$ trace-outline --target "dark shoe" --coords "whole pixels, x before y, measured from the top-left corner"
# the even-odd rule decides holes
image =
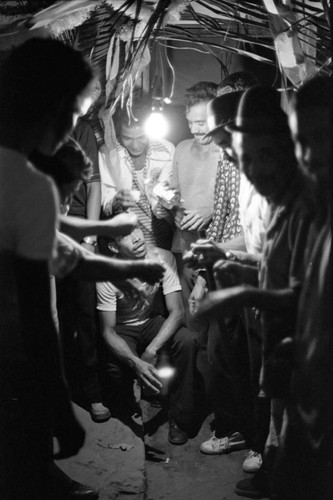
[[[109,409],[106,407],[100,402],[98,403],[93,403],[90,405],[89,412],[93,421],[97,423],[100,423],[108,421],[111,417],[111,413]]]
[[[266,469],[262,467],[252,478],[242,480],[237,483],[234,492],[240,496],[257,499],[266,498],[270,498],[270,492],[268,476]]]
[[[172,444],[177,445],[181,445],[185,444],[188,440],[188,437],[186,433],[180,429],[174,420],[170,419],[169,424],[168,441]]]
[[[99,493],[95,490],[93,488],[89,487],[77,482],[73,481],[73,484],[70,489],[67,495],[66,500],[97,500],[99,497]]]

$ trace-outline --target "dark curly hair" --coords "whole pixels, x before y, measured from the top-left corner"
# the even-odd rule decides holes
[[[1,111],[0,122],[5,123],[20,123],[29,124],[41,119],[55,112],[61,103],[65,103],[70,111],[75,100],[94,80],[94,72],[90,64],[81,53],[68,45],[54,39],[32,38],[12,50],[2,64],[0,75],[0,105]]]
[[[93,171],[92,167],[92,163],[81,147],[73,138],[69,138],[55,154],[51,157],[44,155],[38,151],[30,155],[29,159],[37,169],[53,178],[59,190],[61,190],[63,185],[79,180],[84,181],[89,181]]]
[[[187,110],[193,106],[202,102],[208,102],[216,97],[218,85],[213,82],[201,81],[185,90],[185,106]]]
[[[149,102],[147,99],[139,100],[139,99],[133,101],[132,105],[130,106],[119,107],[115,113],[115,114],[113,119],[117,138],[121,135],[121,126],[132,127],[142,127],[151,112],[151,107]]]

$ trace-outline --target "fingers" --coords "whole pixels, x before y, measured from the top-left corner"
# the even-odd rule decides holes
[[[193,255],[192,251],[190,250],[186,252],[185,252],[182,258],[183,262],[189,266],[190,267],[195,267],[197,264],[198,260],[197,256]]]
[[[186,226],[182,226],[182,229],[190,231],[194,231],[199,230],[202,226],[203,228],[203,223],[202,223],[199,218],[197,221],[196,219],[193,223],[189,224],[186,224]]]
[[[125,236],[131,233],[138,223],[138,220],[136,215],[132,213],[122,213],[117,215],[108,222],[111,231],[110,236],[117,235]]]
[[[222,287],[232,287],[237,285],[243,282],[243,269],[242,265],[237,263],[223,260],[218,260],[220,261],[216,262],[213,268],[215,278],[219,282]]]
[[[196,315],[196,314],[198,310],[198,305],[196,300],[190,297],[188,301],[189,311],[192,316]]]
[[[183,218],[181,222],[181,229],[184,230],[192,230],[191,228],[196,229],[198,228],[202,221],[201,217],[197,213],[193,212],[186,214]]]
[[[157,394],[159,393],[163,385],[160,381],[156,370],[150,363],[148,368],[145,372],[141,374],[141,378],[145,386],[149,387],[152,390]]]
[[[191,248],[195,248],[198,245],[202,245],[204,246],[208,244],[212,244],[211,240],[204,238],[199,238],[196,242],[191,244]]]
[[[203,241],[205,240],[199,240],[194,244],[192,244],[192,250],[194,254],[198,255],[202,255],[206,258],[210,258],[211,261],[219,259],[228,259],[222,247],[217,246],[217,244],[212,242],[209,240]]]
[[[165,268],[163,264],[155,261],[142,261],[139,268],[138,267],[136,276],[151,285],[155,284],[162,280],[165,272]]]
[[[120,210],[118,209],[121,208],[125,210],[134,206],[135,205],[135,201],[132,192],[129,190],[120,190],[116,195],[113,202],[113,207],[114,211]]]

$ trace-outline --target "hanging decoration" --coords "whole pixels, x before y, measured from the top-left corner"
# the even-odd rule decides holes
[[[282,71],[292,83],[295,87],[299,87],[303,81],[314,75],[318,70],[315,64],[304,51],[302,46],[296,29],[298,22],[297,18],[288,5],[277,0],[263,0],[268,13],[268,17],[275,46],[277,58]]]
[[[83,24],[90,17],[92,12],[98,5],[92,5],[85,8],[79,9],[81,10],[70,15],[65,16],[50,23],[47,28],[51,35],[55,37],[59,37],[64,31],[74,30],[73,29]]]
[[[329,22],[330,0],[194,0],[78,0],[64,1],[44,0],[40,2],[33,0],[0,0],[0,50],[6,50],[32,36],[53,36],[73,44],[86,55],[99,70],[101,75],[102,93],[98,103],[99,111],[106,116],[112,113],[116,102],[124,104],[128,97],[130,102],[133,91],[144,70],[150,62],[150,50],[156,39],[166,48],[174,42],[184,42],[213,56],[219,64],[221,51],[252,58],[264,64],[277,65],[277,59],[281,71],[295,87],[316,72],[332,74],[331,37]],[[98,122],[97,112],[95,108],[94,119]],[[48,7],[41,10],[40,5]]]
[[[63,31],[74,28],[82,24],[90,16],[92,11],[100,5],[102,0],[73,0],[70,2],[58,2],[40,11],[33,15],[18,17],[11,17],[11,22],[6,22],[6,16],[0,17],[0,36],[18,34],[27,30],[34,30],[42,28],[47,28],[52,35],[59,36]]]
[[[106,0],[104,1],[115,10],[119,12],[123,11],[127,16],[133,19],[138,20],[144,24],[147,24],[159,3],[159,0],[143,0],[138,13],[137,2],[127,2],[123,0]],[[168,24],[173,24],[179,20],[181,15],[189,4],[191,0],[170,0],[163,22],[161,26],[162,27]]]

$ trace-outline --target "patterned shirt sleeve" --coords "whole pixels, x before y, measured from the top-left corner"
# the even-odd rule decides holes
[[[223,155],[218,165],[214,195],[214,206],[213,219],[207,231],[207,237],[217,242],[223,242],[234,238],[241,234],[242,231],[240,221],[239,207],[238,198],[240,186],[240,173],[236,166]]]
[[[228,213],[227,213],[224,227],[224,231],[222,237],[222,242],[230,240],[238,236],[242,233],[242,230],[240,222],[239,204],[240,174],[238,168],[234,164],[230,162],[228,166],[227,192],[228,206]]]

